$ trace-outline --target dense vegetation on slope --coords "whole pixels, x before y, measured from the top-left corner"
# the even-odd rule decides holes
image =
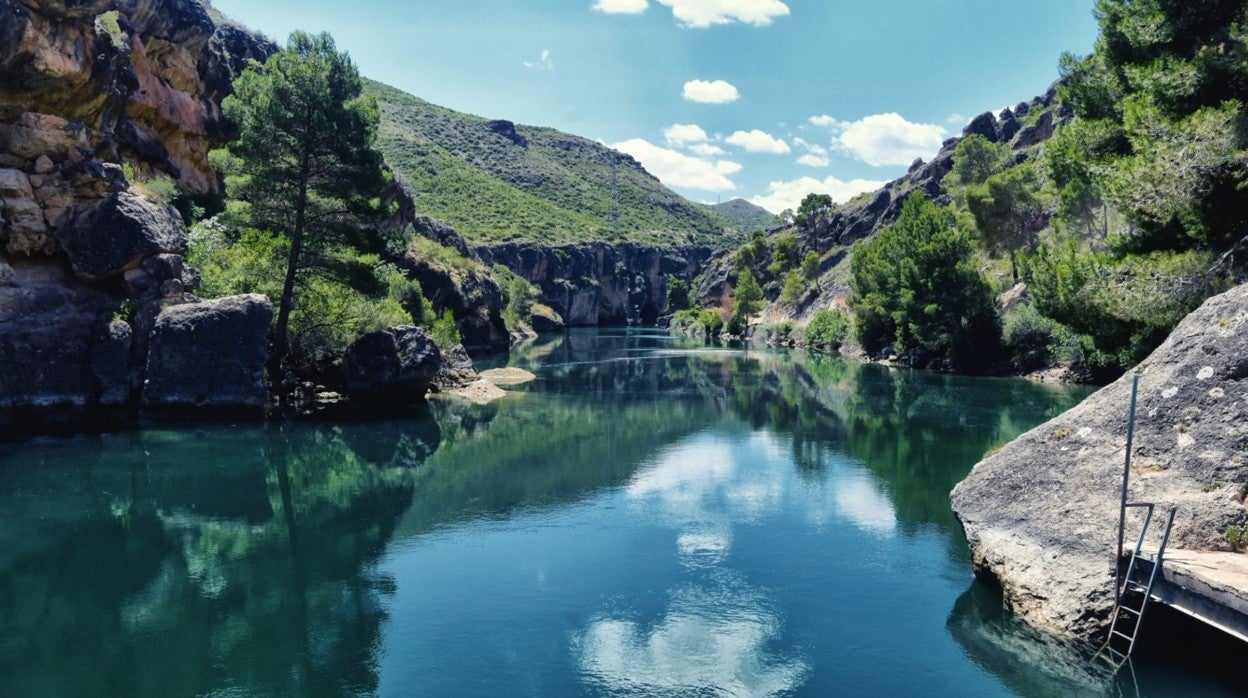
[[[716,204],[698,204],[700,207],[723,220],[727,225],[742,233],[749,233],[757,229],[765,229],[776,222],[776,216],[770,212],[743,199],[738,198]]]
[[[645,242],[662,245],[703,245],[725,248],[741,241],[736,231],[725,231],[723,221],[667,189],[632,158],[594,142],[551,129],[515,125],[506,121],[492,121],[442,108],[382,84],[369,81],[365,90],[377,98],[382,114],[379,145],[388,163],[409,185],[420,214],[446,221],[473,243],[521,240],[561,243],[600,240]]]
[[[1022,138],[1026,130],[1054,116],[1032,106],[1023,113],[984,114],[971,124],[951,152],[943,151],[930,165],[936,186],[923,187],[924,196],[950,209],[949,221],[978,243],[978,263],[992,289],[1000,294],[1022,280],[1028,291],[1005,311],[1000,362],[1022,372],[1050,365],[1068,365],[1082,379],[1104,381],[1132,367],[1158,346],[1179,320],[1212,295],[1244,279],[1248,235],[1248,37],[1248,6],[1237,0],[1185,3],[1172,0],[1099,0],[1096,12],[1102,30],[1092,56],[1062,56],[1055,131],[1049,139]],[[853,218],[877,205],[878,193],[838,207],[813,195],[804,202],[794,231],[752,240],[735,254],[735,267],[781,271],[761,276],[779,314],[796,309],[800,295],[786,299],[783,288],[793,272],[792,240],[828,262],[862,233]],[[850,282],[856,292],[857,334],[863,344],[922,363],[933,351],[920,337],[898,332],[895,341],[881,348],[875,317],[965,320],[962,306],[913,284],[896,300],[881,297],[874,279],[903,279],[918,260],[900,256],[884,269],[873,252],[872,276],[859,264]],[[865,240],[852,248],[855,258],[879,245]],[[889,186],[903,192],[912,175]]]

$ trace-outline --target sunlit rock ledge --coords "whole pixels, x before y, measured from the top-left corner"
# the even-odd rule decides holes
[[[1113,570],[1131,381],[1130,374],[1092,395],[1082,404],[1023,435],[980,463],[951,493],[952,508],[965,529],[977,575],[1000,583],[1008,608],[1031,624],[1056,635],[1087,639],[1103,636],[1113,603]],[[1178,506],[1170,549],[1230,550],[1224,531],[1245,521],[1244,490],[1248,477],[1248,288],[1246,284],[1211,299],[1181,322],[1169,338],[1137,370],[1140,380],[1130,500],[1156,503],[1160,512]],[[1139,528],[1138,519],[1128,526],[1128,538]]]

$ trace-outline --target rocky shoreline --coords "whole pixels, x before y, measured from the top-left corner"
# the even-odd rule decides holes
[[[977,575],[1002,587],[1008,608],[1033,626],[1062,637],[1093,641],[1104,636],[1112,604],[1118,509],[1132,375],[1128,375],[1095,393],[1079,406],[1030,431],[983,460],[951,494],[951,504],[966,533]],[[1169,338],[1137,370],[1140,381],[1130,499],[1155,503],[1162,510],[1179,507],[1169,547],[1177,549],[1231,551],[1227,530],[1248,520],[1244,499],[1248,480],[1248,342],[1248,284],[1212,298],[1182,321]]]

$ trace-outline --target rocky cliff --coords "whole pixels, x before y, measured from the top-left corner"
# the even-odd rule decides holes
[[[1132,377],[1128,375],[1093,395],[1078,407],[1027,433],[981,462],[951,493],[952,507],[965,529],[977,573],[1002,585],[1008,607],[1034,626],[1059,635],[1088,639],[1103,635],[1112,605],[1118,508]],[[1225,529],[1245,522],[1244,496],[1248,486],[1248,291],[1248,284],[1212,298],[1181,322],[1169,338],[1138,369],[1140,380],[1130,500],[1157,503],[1160,512],[1178,506],[1170,549],[1228,550]]]
[[[263,346],[271,307],[266,299],[249,297],[202,303],[190,295],[198,283],[198,273],[181,263],[188,237],[179,213],[135,190],[126,175],[142,180],[166,175],[188,194],[218,192],[221,183],[207,160],[208,151],[225,143],[230,132],[218,105],[248,58],[264,58],[275,46],[219,19],[196,0],[0,0],[0,367],[0,424],[99,408],[117,414],[119,407],[259,407],[262,401]],[[233,344],[253,342],[260,352]]]
[[[530,242],[508,243],[475,247],[473,252],[487,264],[502,264],[540,289],[539,301],[555,310],[568,326],[653,324],[659,316],[666,313],[667,284],[671,278],[692,279],[711,256],[712,249],[704,247],[669,248],[637,243],[615,243],[601,241],[561,245],[548,245]]]
[[[986,112],[974,118],[959,136],[946,140],[937,154],[929,161],[915,160],[906,174],[872,193],[863,195],[846,204],[816,212],[806,223],[792,227],[803,256],[812,250],[821,256],[820,276],[814,293],[808,293],[797,307],[783,306],[774,303],[779,294],[779,286],[768,289],[770,304],[764,311],[765,322],[777,322],[788,319],[804,320],[820,309],[832,307],[849,295],[848,274],[848,247],[855,242],[872,236],[896,222],[905,199],[915,190],[941,206],[951,202],[943,187],[944,178],[952,172],[954,151],[961,139],[976,133],[992,142],[1009,144],[1017,164],[1033,157],[1035,148],[1051,137],[1058,126],[1072,118],[1071,113],[1057,101],[1056,87],[1052,87],[1044,94],[998,113]],[[735,281],[734,259],[730,252],[718,256],[699,280],[695,293],[703,304],[718,304],[729,298],[729,289]],[[762,279],[767,262],[761,259],[754,275]]]

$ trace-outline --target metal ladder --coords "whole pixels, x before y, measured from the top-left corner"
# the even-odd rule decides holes
[[[1127,439],[1123,471],[1117,545],[1117,553],[1114,559],[1115,581],[1115,603],[1110,624],[1110,631],[1104,644],[1095,655],[1111,664],[1115,673],[1128,663],[1135,646],[1153,588],[1162,567],[1164,552],[1170,536],[1177,507],[1170,508],[1160,546],[1145,582],[1138,578],[1140,560],[1150,560],[1142,550],[1155,510],[1155,503],[1129,502],[1128,497],[1139,381],[1139,373],[1133,376],[1127,428]],[[1121,565],[1124,549],[1127,509],[1141,508],[1146,510],[1144,522],[1124,574]],[[1128,593],[1141,595],[1138,605],[1127,603]]]
[[[1126,503],[1123,508],[1146,508],[1145,519],[1125,573],[1121,575],[1121,584],[1116,587],[1116,598],[1107,639],[1096,655],[1112,665],[1115,672],[1128,662],[1133,651],[1142,625],[1154,584],[1162,567],[1163,559],[1177,509],[1173,506],[1169,511],[1161,543],[1155,558],[1150,558],[1142,550],[1146,535],[1151,524],[1155,508],[1154,503]],[[1152,563],[1145,582],[1139,562],[1146,559]],[[1139,594],[1139,605],[1130,603],[1128,595]]]

